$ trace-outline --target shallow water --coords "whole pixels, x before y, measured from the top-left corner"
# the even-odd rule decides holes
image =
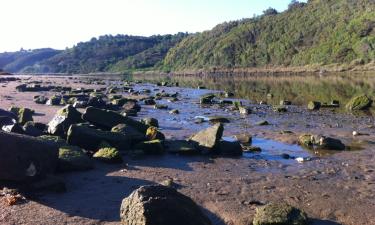
[[[321,75],[308,73],[304,74],[288,74],[266,75],[250,75],[246,76],[242,75],[225,76],[221,75],[189,76],[176,75],[172,76],[166,75],[134,75],[132,79],[157,83],[158,82],[165,81],[170,83],[174,83],[178,82],[180,86],[187,87],[194,87],[203,86],[211,90],[229,91],[234,93],[236,98],[247,99],[256,102],[265,101],[271,104],[278,104],[282,100],[288,100],[297,105],[306,105],[310,101],[319,101],[325,103],[329,103],[334,100],[338,100],[341,104],[341,111],[346,103],[354,96],[361,94],[366,94],[372,97],[375,97],[375,72],[359,73],[333,73]],[[375,106],[370,110],[375,112]],[[269,94],[272,95],[271,99]]]

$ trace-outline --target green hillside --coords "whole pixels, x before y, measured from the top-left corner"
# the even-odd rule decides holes
[[[192,35],[186,38],[169,51],[164,61],[164,70],[174,70],[210,68],[238,68],[280,66],[300,66],[316,64],[347,64],[354,63],[358,64],[370,62],[375,59],[375,0],[310,0],[307,4],[295,2],[290,4],[289,9],[281,14],[270,9],[266,11],[264,15],[254,18],[220,24],[212,30]]]

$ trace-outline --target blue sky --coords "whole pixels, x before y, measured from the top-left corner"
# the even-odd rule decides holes
[[[0,15],[1,26],[0,45],[0,52],[18,50],[22,47],[26,49],[49,47],[60,49],[71,47],[78,42],[88,40],[92,37],[107,34],[151,35],[183,32],[198,32],[210,29],[216,25],[225,21],[235,20],[261,14],[264,9],[272,7],[280,11],[284,11],[291,0],[0,0],[0,7],[2,11]]]

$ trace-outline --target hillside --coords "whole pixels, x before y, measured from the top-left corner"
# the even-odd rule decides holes
[[[288,10],[282,13],[278,13],[273,10],[267,10],[264,15],[254,18],[220,24],[212,30],[192,35],[186,38],[169,51],[164,61],[164,70],[171,70],[221,68],[238,68],[284,66],[300,66],[318,64],[348,64],[353,63],[358,64],[367,63],[375,59],[375,0],[310,0],[307,4],[296,2],[290,5]]]
[[[35,65],[47,59],[52,57],[61,52],[61,51],[56,50],[48,48],[43,49],[27,50],[23,50],[16,52],[10,52],[0,53],[0,68],[3,68],[3,70],[11,72],[17,72],[25,68],[26,67]]]
[[[55,54],[46,55],[45,53],[43,58],[33,53],[41,51],[36,49],[30,53],[25,51],[25,52],[4,53],[0,54],[0,64],[5,70],[13,72],[38,73],[82,73],[105,72],[114,72],[131,70],[136,68],[141,69],[151,67],[158,63],[161,63],[170,48],[188,34],[180,33],[175,35],[171,35],[144,37],[137,36],[119,35],[114,36],[108,35],[102,36],[98,38],[93,38],[89,41],[79,43],[72,48],[61,51],[51,50]]]

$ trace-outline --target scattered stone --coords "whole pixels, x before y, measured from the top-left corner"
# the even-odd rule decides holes
[[[273,111],[275,112],[284,113],[282,112],[287,112],[287,108],[283,105],[279,105],[281,106],[277,106],[273,107]]]
[[[55,106],[60,105],[62,98],[59,96],[53,95],[55,96],[53,96],[47,100],[46,105]]]
[[[139,142],[146,141],[147,139],[145,135],[134,128],[128,125],[124,124],[120,124],[114,127],[113,127],[111,131],[114,132],[122,133],[123,134],[129,138],[132,144],[135,144]]]
[[[179,114],[179,110],[175,109],[172,110],[168,113],[173,114]]]
[[[226,156],[241,156],[242,154],[242,149],[241,145],[239,141],[228,141],[222,140],[219,142],[218,151],[219,153]]]
[[[142,150],[144,154],[152,155],[156,155],[163,154],[165,151],[164,147],[161,140],[150,140],[152,141],[147,141],[139,143],[134,146],[134,149],[141,150]]]
[[[220,123],[218,123],[214,125],[213,126],[199,132],[192,136],[190,139],[196,146],[199,150],[206,152],[210,152],[214,150],[217,146],[219,142],[222,137],[224,129],[223,125]]]
[[[321,106],[321,103],[316,101],[310,101],[308,104],[307,108],[310,110],[319,110]]]
[[[93,163],[91,159],[78,147],[74,146],[70,146],[66,145],[59,148],[59,156],[58,171],[61,172],[81,171],[93,169]]]
[[[198,151],[191,142],[184,140],[167,140],[169,141],[165,141],[167,152],[175,154],[188,155],[192,155],[200,153]]]
[[[32,137],[4,132],[0,131],[0,180],[19,181],[25,181],[32,180],[39,177],[42,177],[48,174],[52,174],[56,169],[58,157],[58,147],[54,142],[44,141]]]
[[[148,126],[159,127],[159,124],[157,119],[153,118],[144,118],[140,120],[142,121],[141,122],[146,125]]]
[[[293,104],[290,102],[292,101],[286,100],[281,100],[280,103],[281,106],[285,106]]]
[[[154,110],[155,109],[165,110],[168,109],[168,106],[166,105],[159,104],[155,104],[154,106]]]
[[[34,111],[28,108],[24,108],[14,107],[15,106],[11,107],[9,111],[13,112],[17,117],[18,120],[16,121],[22,125],[26,123],[26,122],[33,121],[33,117]]]
[[[154,99],[146,99],[145,101],[144,99],[144,104],[147,105],[155,105],[156,103]]]
[[[146,132],[146,138],[149,140],[154,140],[158,139],[161,140],[165,140],[165,138],[164,134],[159,131],[156,127],[152,127],[152,126],[148,128]]]
[[[252,136],[248,134],[237,134],[239,135],[234,135],[234,138],[238,141],[243,144],[251,144],[252,140]]]
[[[23,133],[26,135],[36,137],[40,136],[44,134],[42,130],[37,127],[34,122],[28,121],[30,122],[26,122],[23,127]]]
[[[80,124],[76,124],[78,125],[73,125],[69,128],[67,136],[67,142],[71,145],[78,146],[86,150],[97,151],[99,146],[102,141],[106,141],[112,146],[118,148],[120,151],[125,150],[129,150],[131,142],[129,138],[125,135],[121,133],[112,132],[95,129],[90,127],[91,126]]]
[[[256,125],[261,126],[263,126],[270,125],[268,121],[264,120],[262,121],[260,121],[256,123]]]
[[[83,119],[101,128],[108,129],[108,130],[119,124],[125,124],[131,126],[139,131],[143,133],[145,133],[149,126],[146,125],[138,121],[132,119],[128,117],[123,116],[120,114],[113,111],[100,109],[92,107],[87,107],[82,117]]]
[[[216,96],[213,94],[207,94],[200,97],[200,104],[212,104],[213,102],[213,100]]]
[[[134,191],[133,193],[122,201],[120,212],[121,224],[126,225],[132,225],[134,224],[141,225],[211,225],[210,221],[205,214],[203,214],[199,207],[188,197],[176,191],[176,189],[164,186],[143,186]]]
[[[250,153],[256,152],[260,152],[263,150],[259,147],[255,146],[245,146],[247,145],[241,147],[243,147],[243,152],[252,152]]]
[[[354,111],[355,110],[364,110],[370,108],[372,104],[372,100],[370,99],[365,95],[361,95],[353,98],[347,103],[346,108],[348,110]]]
[[[48,99],[47,97],[43,96],[34,96],[34,97],[33,101],[37,104],[43,104],[43,105],[47,103]]]
[[[334,138],[328,137],[320,137],[318,145],[319,149],[330,150],[345,150],[345,145],[339,140]]]
[[[257,208],[255,216],[253,221],[253,225],[307,225],[308,220],[306,214],[302,211],[285,203],[269,203],[269,204]]]
[[[97,159],[106,163],[115,164],[121,164],[123,161],[122,157],[119,151],[115,148],[112,148],[108,147],[106,148],[102,148],[97,151],[93,156],[93,158]]]
[[[304,134],[300,136],[299,135],[298,142],[299,144],[306,147],[312,147],[315,143],[315,137],[313,135],[309,134]]]
[[[244,115],[248,115],[252,113],[252,112],[251,108],[247,107],[245,107],[241,106],[240,108],[239,106],[239,110],[240,114]]]
[[[212,123],[230,123],[230,120],[224,117],[220,116],[210,116],[209,118],[208,116],[208,121]]]
[[[58,111],[54,117],[48,124],[48,133],[52,135],[59,136],[65,138],[67,134],[67,132],[69,128],[72,124],[76,124],[82,122],[81,118],[82,114],[75,108],[71,105],[68,105]]]

